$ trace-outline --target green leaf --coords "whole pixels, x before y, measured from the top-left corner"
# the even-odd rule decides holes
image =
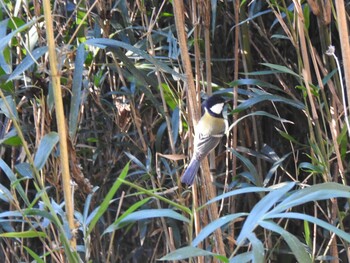
[[[177,107],[175,107],[175,109],[173,111],[171,123],[172,123],[172,134],[174,145],[176,144],[179,132],[180,116],[179,108]]]
[[[254,233],[250,233],[247,238],[248,238],[252,246],[253,260],[254,263],[264,263],[264,255],[265,255],[264,251],[264,247],[262,243],[256,236]]]
[[[232,258],[229,262],[230,263],[241,263],[252,262],[254,258],[253,252],[251,251],[243,253],[242,253]]]
[[[299,239],[272,221],[268,221],[264,220],[259,223],[261,227],[277,233],[281,235],[286,242],[290,248],[292,253],[296,258],[298,262],[312,263],[311,256],[307,253],[305,245],[299,241]]]
[[[34,18],[30,19],[28,23],[19,27],[15,30],[13,31],[5,37],[0,41],[0,52],[2,52],[7,45],[8,45],[10,41],[16,34],[25,30],[34,25],[39,21],[40,21],[42,17],[38,17],[40,18]]]
[[[192,242],[192,246],[196,247],[201,242],[211,234],[217,229],[220,228],[225,225],[234,221],[238,218],[250,215],[247,213],[235,213],[237,214],[226,215],[228,216],[223,216],[216,220],[211,222],[202,229],[201,231]]]
[[[279,117],[272,114],[268,113],[264,111],[257,111],[245,115],[236,120],[230,127],[230,128],[236,126],[239,122],[248,117],[253,116],[263,116],[274,119],[275,120],[286,123],[293,123],[293,122]]]
[[[302,78],[300,76],[289,68],[285,66],[277,65],[279,64],[265,63],[260,63],[263,65],[267,67],[269,67],[276,70],[281,73],[284,73],[292,75],[298,78],[298,79]]]
[[[5,163],[3,159],[0,158],[0,166],[1,170],[5,173],[7,177],[10,181],[12,186],[14,186],[17,191],[22,198],[28,207],[30,203],[26,194],[21,184],[19,184],[17,179],[15,175],[9,166]]]
[[[293,143],[299,145],[303,145],[300,143],[293,137],[289,134],[281,130],[276,127],[275,128],[280,135],[284,138]]]
[[[306,244],[310,247],[312,247],[311,234],[309,223],[305,220],[304,221],[304,235]]]
[[[86,225],[88,225],[89,210],[93,196],[95,193],[99,188],[98,186],[95,186],[92,190],[88,195],[86,198],[84,205],[83,216],[83,222]],[[96,211],[96,213],[98,209],[97,207]]]
[[[24,248],[28,253],[35,261],[35,262],[40,263],[44,263],[44,261],[32,250],[28,247],[24,246],[23,246]]]
[[[163,141],[163,137],[165,132],[167,128],[166,122],[163,122],[159,127],[156,136],[156,140],[155,144],[156,152],[163,152],[163,145],[164,147]]]
[[[265,10],[257,13],[244,20],[237,24],[232,27],[232,28],[236,28],[235,27],[243,24],[255,19],[256,18],[268,13],[273,12],[269,9],[267,10]]]
[[[287,104],[292,106],[298,109],[304,109],[305,107],[301,102],[281,97],[281,96],[269,94],[268,93],[264,94],[255,95],[251,98],[244,101],[240,104],[237,107],[234,111],[235,112],[239,112],[251,107],[258,103],[264,101],[279,102]]]
[[[141,220],[149,219],[154,218],[166,217],[181,221],[188,223],[189,219],[171,209],[145,209],[147,210],[142,210],[134,212],[130,214],[129,214],[120,220],[118,222],[111,230],[114,230],[119,229],[131,223]]]
[[[75,65],[75,69],[73,74],[72,89],[70,106],[69,119],[69,135],[71,139],[75,139],[76,131],[78,126],[78,122],[80,114],[80,108],[82,100],[82,89],[83,75],[85,56],[85,44],[80,44],[76,52]]]
[[[312,216],[304,214],[292,212],[287,212],[283,213],[275,214],[269,217],[270,219],[281,218],[296,219],[301,220],[305,220],[317,225],[335,234],[339,237],[344,239],[345,241],[350,242],[350,234],[345,232],[334,226],[324,221]]]
[[[268,186],[267,185],[271,178],[278,168],[279,167],[283,164],[281,163],[292,153],[288,153],[290,154],[287,154],[281,158],[279,159],[275,162],[274,162],[272,166],[266,175],[264,180],[263,183],[264,186]]]
[[[44,47],[40,47],[32,51],[31,54],[27,55],[15,69],[9,77],[7,81],[11,81],[18,77],[20,75],[26,70],[36,63],[36,60],[42,56],[48,51],[48,47],[46,46],[42,46]]]
[[[220,260],[223,262],[229,262],[227,258],[218,254],[213,253],[199,248],[188,246],[176,250],[159,259],[160,260],[168,261],[181,260],[195,257],[204,256],[211,256]]]
[[[120,223],[124,218],[130,214],[131,214],[145,204],[151,199],[149,198],[145,198],[135,203],[128,208],[118,219],[103,232],[103,235],[116,230],[120,228]]]
[[[166,83],[162,83],[160,88],[164,89],[163,90],[164,96],[164,98],[167,104],[170,108],[172,110],[174,110],[177,105],[176,96],[174,92]]]
[[[3,139],[0,140],[0,144],[3,144],[11,146],[20,146],[22,145],[22,141],[21,140],[17,134],[17,133],[16,129],[12,129],[5,135]]]
[[[35,166],[37,170],[41,170],[45,164],[53,149],[56,145],[58,143],[59,139],[58,133],[54,132],[50,132],[44,136],[40,142],[39,146],[34,159],[34,166]]]
[[[33,173],[29,163],[20,163],[15,165],[15,168],[17,172],[18,173],[23,177],[32,179],[33,177]]]
[[[153,57],[148,54],[144,51],[124,42],[119,41],[117,40],[100,38],[96,38],[94,39],[90,39],[85,42],[85,44],[95,46],[102,48],[110,47],[113,48],[123,48],[132,52],[142,57],[147,60],[159,69],[170,74],[174,75],[179,78],[183,80],[185,80],[185,76],[183,74],[179,74],[179,73],[172,69],[167,65],[157,60]]]
[[[258,186],[263,186],[262,181],[255,167],[249,159],[240,154],[235,150],[234,149],[230,149],[231,152],[242,161],[250,173],[253,177],[254,181],[253,183]]]
[[[15,232],[0,233],[0,237],[15,238],[34,238],[39,237],[46,238],[46,234],[44,232],[34,231],[33,231],[29,230],[31,231]]]
[[[0,184],[0,199],[8,203],[14,199],[11,193],[12,192],[8,190],[4,185]]]
[[[314,165],[310,163],[306,162],[303,162],[299,164],[298,168],[304,171],[312,173],[323,174],[324,172],[324,167],[320,165]]]
[[[218,196],[214,198],[209,201],[204,205],[201,208],[210,204],[214,202],[216,202],[229,197],[241,194],[249,193],[264,192],[268,192],[274,190],[271,188],[257,187],[253,186],[251,187],[247,187],[240,189],[233,190],[226,193]]]
[[[28,208],[24,210],[23,211],[23,215],[28,216],[37,216],[45,218],[49,220],[49,221],[57,226],[58,226],[61,224],[58,220],[57,216],[54,216],[50,213],[44,210],[33,208]]]
[[[131,81],[132,82],[136,80],[140,83],[140,84],[139,88],[143,91],[144,91],[147,97],[151,97],[147,94],[151,92],[146,88],[142,88],[145,86],[146,87],[149,85],[153,87],[158,87],[158,83],[150,76],[146,75],[144,71],[136,67],[136,66],[133,60],[126,56],[121,50],[117,49],[113,50],[116,54],[116,55],[130,72],[132,74],[129,77]],[[127,71],[123,73],[127,76]]]
[[[268,194],[263,198],[254,206],[246,220],[239,235],[237,239],[237,243],[240,244],[250,235],[258,225],[260,221],[264,218],[266,213],[290,190],[295,186],[295,182],[285,183],[279,185],[281,186]]]
[[[133,162],[140,168],[144,171],[146,172],[147,170],[146,166],[137,158],[135,156],[128,152],[125,152],[125,153],[132,162]]]
[[[229,84],[231,87],[240,86],[257,86],[274,89],[275,90],[281,90],[279,87],[274,85],[267,82],[265,82],[261,80],[248,78],[249,79],[239,79],[229,83]],[[250,74],[254,74],[256,73],[252,73]],[[259,73],[258,71],[257,73]]]
[[[119,188],[121,186],[122,182],[121,180],[116,180],[99,207],[89,226],[87,233],[87,235],[90,235],[94,228],[97,222],[105,212],[108,209],[110,202]],[[129,168],[129,163],[126,164],[126,165],[119,176],[120,179],[124,179],[127,176]]]
[[[350,198],[350,187],[342,185],[337,183],[330,182],[328,183],[319,184],[295,191],[277,205],[267,214],[267,218],[275,213],[279,213],[283,211],[287,210],[295,206],[307,203],[313,201],[324,200],[332,198]]]
[[[12,64],[10,67],[10,59],[8,59],[8,56],[5,56],[9,53],[8,48],[0,52],[0,69],[4,70],[2,71],[4,72],[0,71],[1,73],[2,73],[9,74],[11,73],[12,69]],[[4,19],[6,20],[0,21],[0,39],[2,39],[6,36],[7,30],[7,25],[9,21],[9,19]],[[4,89],[4,87],[1,88]]]
[[[12,120],[18,120],[18,117],[16,105],[13,100],[12,96],[6,96],[4,101],[1,97],[0,100],[0,113],[2,113],[8,118]],[[1,40],[0,42],[1,44]]]

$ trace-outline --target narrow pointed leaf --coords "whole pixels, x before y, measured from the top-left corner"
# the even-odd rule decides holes
[[[307,253],[306,249],[306,245],[300,242],[299,239],[275,223],[271,221],[267,221],[265,220],[260,222],[260,226],[264,228],[279,234],[280,235],[281,235],[286,242],[290,248],[292,253],[296,258],[298,262],[312,263],[311,256]]]
[[[120,222],[126,217],[130,214],[131,214],[138,209],[148,202],[151,199],[149,198],[145,198],[135,203],[128,208],[118,219],[103,232],[103,235],[107,233],[109,233],[116,230],[120,228]]]
[[[16,105],[13,100],[12,96],[6,96],[4,101],[1,97],[0,100],[0,113],[2,113],[8,118],[12,120],[13,119],[18,120],[18,115]]]
[[[211,256],[220,260],[223,262],[229,262],[227,258],[223,256],[198,248],[189,246],[188,246],[176,250],[159,259],[159,260],[168,261],[180,260],[197,257],[202,256]]]
[[[37,170],[41,170],[45,164],[53,149],[56,145],[58,143],[59,139],[58,133],[54,132],[51,132],[47,134],[42,138],[34,159],[34,166],[35,166]]]
[[[263,219],[265,215],[283,196],[296,185],[292,182],[285,184],[281,187],[273,191],[268,194],[257,203],[251,211],[245,222],[239,235],[237,239],[237,243],[239,244],[245,240],[252,232],[258,226],[259,222]]]
[[[121,185],[122,184],[121,180],[116,180],[104,199],[96,213],[89,226],[89,228],[87,232],[87,235],[90,235],[95,226],[98,221],[108,208],[110,203],[110,202]],[[120,179],[124,179],[128,173],[129,167],[129,163],[127,163],[127,164],[122,171],[119,177]]]
[[[82,100],[82,90],[83,74],[85,58],[85,44],[80,44],[76,51],[75,66],[73,77],[72,88],[70,108],[69,117],[69,135],[72,140],[75,136],[78,125],[79,116],[80,112],[80,108]]]
[[[196,247],[201,242],[210,235],[217,229],[227,224],[232,222],[238,218],[243,217],[249,215],[248,213],[236,213],[238,214],[233,214],[225,216],[223,216],[218,219],[214,221],[213,221],[204,227],[194,240],[192,242],[192,246]]]
[[[46,46],[42,46],[44,47],[40,47],[32,51],[31,54],[28,54],[15,69],[10,76],[9,75],[8,81],[11,81],[16,78],[29,68],[34,64],[35,64],[36,60],[42,56],[48,51],[48,47]]]
[[[29,230],[31,231],[15,232],[0,233],[0,237],[15,238],[33,238],[40,237],[45,238],[46,236],[46,235],[44,232],[34,231]]]
[[[134,212],[126,216],[116,224],[110,227],[105,231],[109,232],[113,230],[119,229],[131,223],[141,220],[156,218],[166,217],[185,222],[189,223],[189,219],[171,209],[145,209],[147,210],[142,210]]]
[[[281,218],[296,219],[301,220],[305,220],[317,225],[329,231],[334,233],[339,237],[344,239],[345,241],[350,242],[350,234],[345,232],[334,226],[324,221],[312,216],[304,214],[292,212],[284,212],[286,213],[275,214],[270,217],[270,219]]]
[[[148,54],[144,51],[124,42],[119,41],[110,39],[99,38],[97,39],[91,39],[86,41],[85,44],[95,46],[102,48],[108,47],[115,48],[123,48],[127,50],[131,51],[136,54],[147,60],[157,67],[159,69],[176,76],[177,77],[184,80],[185,78],[183,75],[170,68],[170,67],[162,62],[159,61],[153,57]]]

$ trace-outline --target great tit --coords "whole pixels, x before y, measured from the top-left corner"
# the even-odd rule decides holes
[[[181,182],[188,185],[192,185],[194,181],[196,175],[199,169],[201,161],[216,147],[225,133],[226,127],[226,123],[223,117],[223,110],[225,102],[224,98],[217,95],[213,95],[206,100],[203,104],[204,112],[201,118],[195,128],[194,147],[193,155],[191,160],[187,168],[181,178]]]

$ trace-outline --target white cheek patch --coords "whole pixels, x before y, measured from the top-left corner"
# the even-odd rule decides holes
[[[225,103],[221,103],[213,105],[210,109],[213,113],[217,114],[221,114],[223,110],[224,104]]]

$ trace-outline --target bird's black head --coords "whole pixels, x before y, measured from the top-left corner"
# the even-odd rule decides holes
[[[203,102],[203,106],[206,111],[211,115],[218,118],[222,117],[223,108],[225,103],[225,99],[222,97],[218,95],[214,95],[210,97],[205,101]]]

